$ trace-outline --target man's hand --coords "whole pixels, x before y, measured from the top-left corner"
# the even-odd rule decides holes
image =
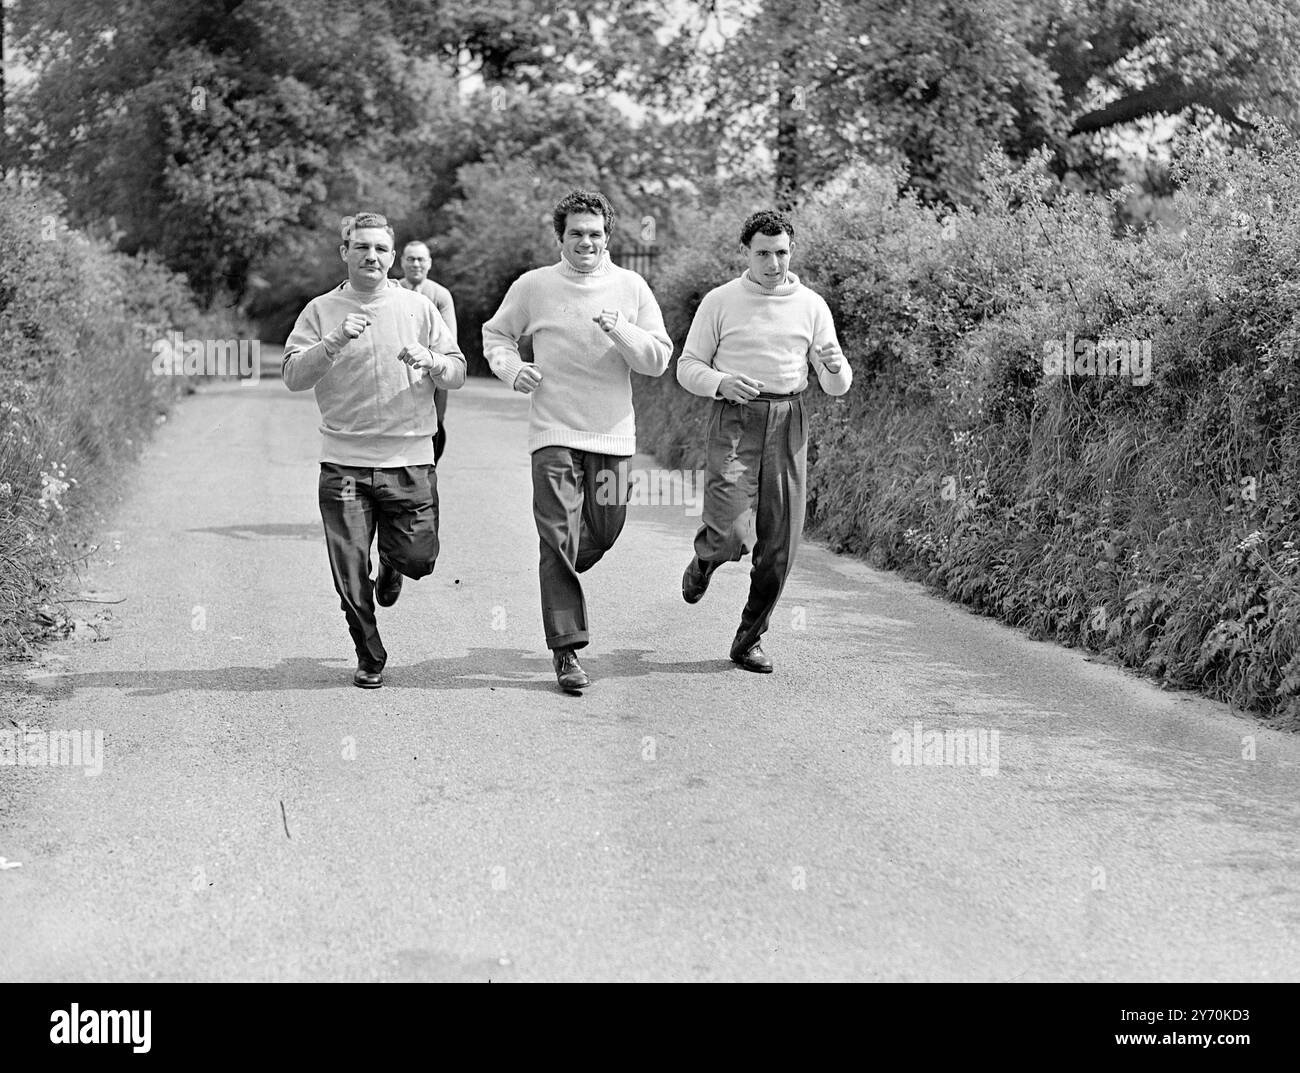
[[[361,313],[351,313],[327,335],[323,340],[327,354],[333,357],[352,340],[361,335],[369,325],[370,321],[366,315]]]
[[[351,313],[345,319],[340,326],[344,334],[350,339],[354,339],[360,336],[368,326],[371,320],[363,313]]]
[[[814,349],[814,353],[821,362],[824,369],[831,374],[839,373],[843,359],[843,353],[837,344],[833,343],[818,344]]]
[[[525,364],[517,375],[513,384],[513,389],[524,394],[531,394],[541,383],[542,375],[535,365]]]
[[[723,379],[718,388],[718,395],[730,401],[744,404],[756,397],[763,388],[764,383],[742,374],[731,375],[727,374]]]
[[[600,326],[603,331],[607,332],[611,331],[617,322],[619,315],[617,311],[602,310],[599,316],[593,317],[592,320]]]
[[[444,364],[438,356],[422,346],[408,344],[402,348],[398,355],[398,359],[417,371],[427,371],[431,377],[445,371]]]

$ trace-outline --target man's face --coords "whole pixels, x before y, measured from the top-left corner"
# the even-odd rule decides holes
[[[599,214],[568,214],[560,243],[564,258],[574,267],[583,271],[591,271],[598,264],[605,249],[607,240],[604,217]]]
[[[401,263],[406,281],[413,286],[418,286],[426,278],[431,267],[431,254],[427,247],[423,245],[414,244],[407,247],[403,255]]]
[[[754,234],[747,247],[742,247],[745,253],[751,278],[763,287],[774,287],[784,282],[789,268],[793,243],[789,235],[783,231],[777,235]]]
[[[383,285],[395,257],[394,244],[384,228],[362,228],[353,232],[350,242],[341,251],[343,259],[348,266],[349,282],[357,290],[368,291],[377,289]]]

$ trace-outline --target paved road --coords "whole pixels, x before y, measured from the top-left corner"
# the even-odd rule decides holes
[[[444,549],[438,568],[381,618],[391,660],[383,690],[352,688],[350,646],[329,578],[315,499],[316,419],[313,399],[270,382],[206,387],[158,431],[83,585],[126,595],[103,643],[67,642],[24,691],[0,694],[7,726],[103,731],[102,774],[70,766],[0,767],[0,858],[0,922],[0,979],[927,980],[1300,979],[1300,810],[1296,809],[1300,743],[1202,700],[1180,697],[963,611],[912,584],[807,544],[767,643],[778,673],[752,676],[725,660],[746,585],[743,568],[720,571],[701,605],[685,606],[678,591],[695,522],[682,506],[635,506],[620,544],[588,578],[596,637],[584,660],[596,684],[580,698],[556,692],[540,631],[523,400],[495,382],[475,382],[452,397],[451,441],[440,478]],[[937,751],[930,733],[963,730],[985,747],[976,754]]]

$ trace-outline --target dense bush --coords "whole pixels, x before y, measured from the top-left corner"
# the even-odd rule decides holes
[[[1300,696],[1300,552],[1295,548],[1300,450],[1300,281],[1300,151],[1280,138],[1273,150],[1214,155],[1189,145],[1181,159],[1176,226],[1115,237],[1111,204],[1065,192],[1048,180],[1042,159],[1020,169],[991,160],[980,205],[946,216],[901,194],[899,176],[864,170],[841,177],[798,212],[795,270],[828,299],[858,379],[842,401],[811,393],[813,435],[809,487],[811,527],[834,546],[923,579],[975,608],[1066,644],[1087,646],[1154,675],[1257,710],[1294,716]],[[672,253],[656,289],[679,347],[699,296],[738,271],[730,212],[717,230],[702,227]],[[638,378],[638,422],[643,446],[675,465],[702,461],[704,402],[684,394],[670,374],[660,382]],[[1049,360],[1069,339],[1150,344],[1150,376],[1052,375]]]
[[[154,376],[152,342],[176,329],[192,337],[230,337],[240,334],[227,318],[200,313],[184,280],[150,261],[113,253],[107,244],[66,229],[55,202],[33,192],[0,186],[0,652],[8,654],[61,620],[59,614],[35,613],[52,595],[72,556],[68,550],[95,508],[94,490],[114,484],[106,478],[133,457],[177,392],[185,389],[186,379]]]

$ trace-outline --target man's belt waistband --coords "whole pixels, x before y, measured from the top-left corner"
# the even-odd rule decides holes
[[[793,392],[794,393],[781,394],[761,392],[756,396],[757,399],[767,401],[787,401],[795,399],[801,396],[803,391]]]

